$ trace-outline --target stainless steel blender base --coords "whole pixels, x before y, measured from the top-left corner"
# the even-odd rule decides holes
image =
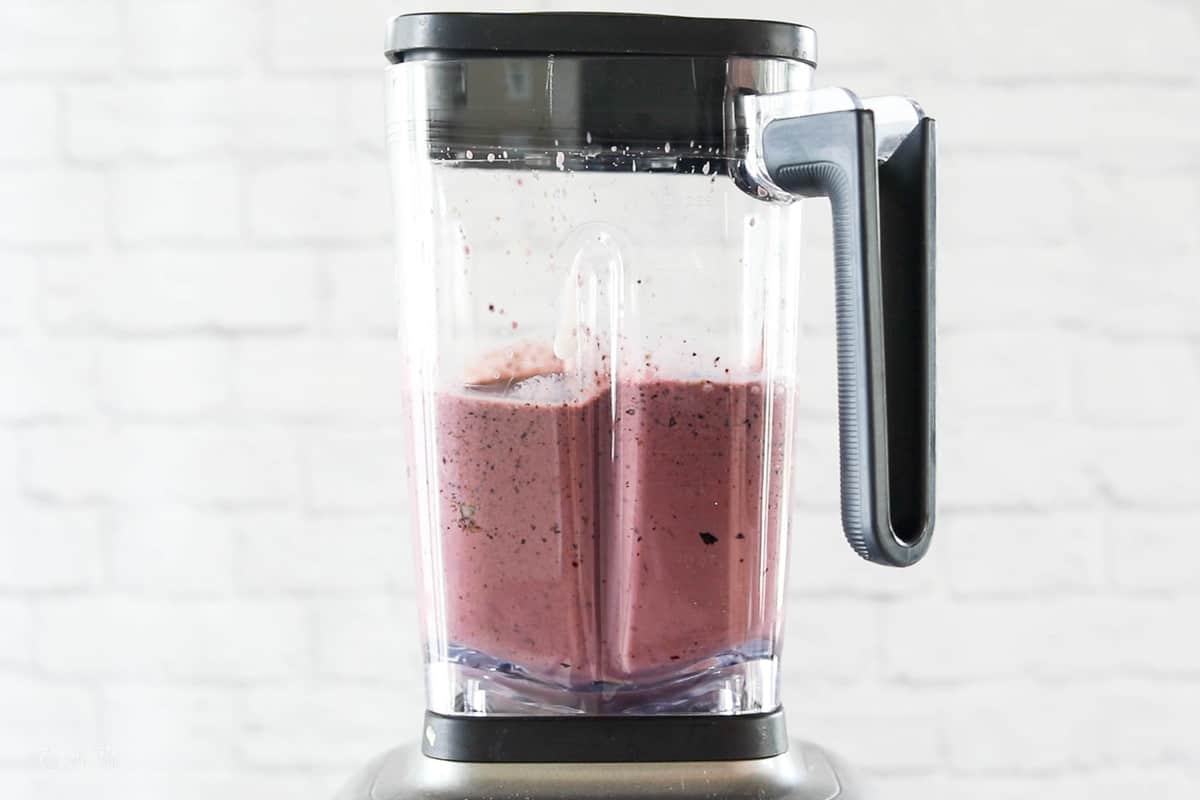
[[[793,740],[787,752],[776,757],[740,761],[609,763],[479,763],[446,761],[428,758],[415,746],[395,748],[377,757],[355,774],[334,800],[568,800],[648,800],[654,798],[725,800],[863,800],[864,796],[839,760],[812,744]]]

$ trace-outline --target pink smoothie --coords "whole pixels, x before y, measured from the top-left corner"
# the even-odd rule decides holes
[[[773,638],[777,607],[779,522],[784,442],[783,401],[766,402],[763,383],[637,379],[618,382],[615,399],[601,392],[580,400],[550,401],[465,389],[438,396],[439,500],[442,525],[447,635],[452,642],[519,665],[539,677],[568,685],[653,679],[687,672],[709,658]]]
[[[520,666],[539,677],[573,685],[598,680],[598,614],[595,595],[598,544],[600,427],[608,412],[600,395],[578,402],[537,402],[468,391],[442,394],[437,400],[439,458],[438,472],[447,632],[450,642]]]
[[[768,406],[762,383],[651,381],[618,383],[615,423],[614,495],[611,505],[611,525],[605,544],[606,588],[602,612],[606,677],[619,681],[680,669],[722,653],[773,638],[777,607],[779,502],[782,495],[784,405],[781,397]]]

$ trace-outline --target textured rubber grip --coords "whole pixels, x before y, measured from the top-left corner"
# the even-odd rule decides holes
[[[853,268],[859,260],[854,234],[860,224],[856,218],[850,183],[843,169],[836,165],[826,162],[788,166],[780,170],[778,178],[782,187],[797,186],[823,186],[830,200],[834,234],[838,413],[841,474],[841,510],[844,532],[851,547],[863,558],[875,560],[875,553],[868,540],[864,493],[869,492],[869,480],[865,473],[870,441],[861,422],[864,408],[870,409],[870,397],[865,397],[871,377],[860,368],[863,347],[864,313],[870,313],[860,301],[862,290]]]
[[[846,537],[855,551],[868,560],[894,566],[912,565],[927,552],[934,525],[934,328],[933,324],[934,210],[934,125],[925,118],[881,168],[876,162],[873,114],[867,110],[850,110],[775,120],[763,132],[763,151],[769,176],[781,188],[802,196],[826,196],[831,203],[834,228],[842,519]]]

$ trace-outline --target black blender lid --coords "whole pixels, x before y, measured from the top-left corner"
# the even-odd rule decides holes
[[[719,57],[732,56],[793,59],[815,65],[816,51],[815,31],[807,26],[774,21],[700,18],[645,14],[602,13],[422,13],[396,16],[389,23],[384,52],[393,64],[409,59],[454,54],[496,55],[507,54],[671,56]]]

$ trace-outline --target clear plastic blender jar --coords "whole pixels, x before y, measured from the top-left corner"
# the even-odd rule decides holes
[[[921,558],[932,530],[932,120],[904,99],[862,100],[843,90],[810,91],[814,56],[811,30],[789,24],[622,15],[437,15],[402,16],[392,22],[388,47],[388,142],[394,191],[400,318],[429,709],[447,715],[751,714],[777,709],[780,638],[790,527],[795,397],[806,390],[797,357],[800,324],[799,197],[824,195],[834,203],[837,247],[843,514],[850,543],[867,558],[901,566]]]

